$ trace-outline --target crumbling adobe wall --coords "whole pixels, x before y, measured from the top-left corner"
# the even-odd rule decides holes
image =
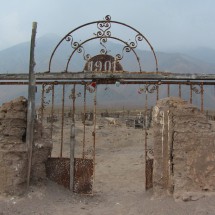
[[[0,108],[0,194],[6,193],[7,194],[15,194],[15,195],[23,193],[26,189],[27,169],[28,164],[27,155],[26,136],[27,114],[27,101],[24,97],[20,97],[4,104]],[[33,153],[32,166],[32,181],[36,182],[37,181],[45,178],[45,165],[44,163],[47,159],[51,151],[52,145],[49,137],[42,129],[39,123],[35,120],[34,139]]]
[[[198,110],[198,108],[179,98],[170,97],[158,101],[153,110],[153,122],[154,154],[153,187],[154,195],[159,196],[165,194],[169,194],[173,195],[175,199],[190,200],[195,200],[200,197],[206,195],[210,192],[215,192],[215,129],[213,123],[207,120],[205,115]]]

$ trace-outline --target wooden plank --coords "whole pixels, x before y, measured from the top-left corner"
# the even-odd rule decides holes
[[[29,188],[31,174],[32,154],[33,143],[34,135],[33,136],[34,130],[34,126],[35,102],[35,81],[34,68],[35,64],[34,57],[35,39],[36,35],[37,23],[35,22],[33,22],[32,27],[32,31],[31,44],[30,53],[29,72],[29,79],[28,96],[28,100],[27,119],[27,124],[26,141],[28,153],[28,161],[27,180],[27,188]]]

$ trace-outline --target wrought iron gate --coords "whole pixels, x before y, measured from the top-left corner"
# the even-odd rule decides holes
[[[123,61],[125,57],[125,54],[132,54],[135,60],[133,64],[134,64],[141,74],[143,66],[141,58],[137,53],[136,50],[142,42],[148,45],[155,63],[155,70],[158,71],[158,65],[156,55],[151,45],[144,35],[129,25],[115,21],[112,21],[110,16],[106,16],[104,20],[88,23],[77,28],[65,35],[55,48],[51,56],[49,63],[49,69],[47,73],[51,74],[55,66],[54,59],[61,47],[65,45],[69,45],[71,50],[64,70],[61,76],[69,73],[73,73],[73,76],[78,76],[69,96],[72,100],[72,106],[71,113],[72,125],[75,126],[75,117],[77,117],[75,110],[77,96],[82,94],[83,102],[83,112],[81,115],[83,126],[82,155],[78,155],[78,159],[74,157],[74,148],[76,141],[75,136],[75,132],[71,133],[70,143],[71,145],[72,155],[70,152],[70,179],[72,176],[73,184],[70,183],[70,190],[73,185],[73,191],[80,193],[92,193],[93,181],[95,169],[96,120],[96,86],[99,84],[112,84],[119,81],[112,76],[115,74],[120,74],[122,78],[123,74],[126,69],[123,66]],[[44,125],[44,114],[45,108],[48,104],[52,104],[50,108],[51,112],[50,116],[47,116],[47,120],[50,124],[50,130],[52,137],[55,135],[54,126],[59,117],[55,113],[55,99],[56,87],[62,85],[61,130],[60,139],[60,153],[59,158],[63,157],[65,114],[65,93],[68,91],[64,89],[67,85],[58,82],[54,82],[49,84],[43,84],[41,91],[41,106],[39,110],[39,116],[41,119],[41,124]],[[94,129],[92,133],[93,139],[93,143],[91,147],[86,148],[86,120],[87,114],[86,103],[87,93],[94,93],[93,124]],[[93,32],[90,32],[93,37],[88,37],[84,40],[80,42],[77,42],[76,33],[79,33],[84,28],[93,26]],[[123,28],[132,32],[133,40],[129,38],[123,39],[122,35],[117,36],[113,29],[114,26]],[[80,54],[82,54],[83,65],[81,69],[83,72],[74,73],[73,59],[78,55],[80,60]],[[120,47],[121,51],[116,53],[111,53],[109,45],[108,47],[109,41],[116,41],[122,44]],[[92,50],[87,51],[87,47],[86,45],[93,41],[98,41],[98,53],[94,54],[88,53]],[[84,87],[76,93],[78,85],[80,89],[80,85]],[[79,78],[78,74],[83,74],[85,78]],[[92,77],[99,74],[100,78],[94,78]],[[103,76],[110,76],[107,78],[103,78]],[[50,98],[46,101],[46,97]],[[75,167],[71,167],[72,164]],[[50,93],[51,95],[47,96]]]
[[[55,179],[76,192],[89,194],[93,194],[93,184],[95,169],[96,122],[96,100],[97,86],[104,84],[134,84],[139,86],[138,93],[144,95],[145,99],[145,107],[143,107],[145,114],[144,126],[145,142],[145,167],[146,189],[152,187],[153,157],[153,149],[149,146],[147,141],[148,129],[148,101],[149,95],[154,95],[157,101],[160,96],[159,92],[166,87],[166,96],[171,96],[171,87],[174,86],[174,92],[178,89],[178,97],[184,97],[182,88],[186,88],[186,99],[192,103],[194,93],[200,95],[200,108],[203,113],[204,109],[204,91],[208,91],[208,86],[214,86],[215,75],[199,74],[177,74],[162,72],[158,70],[158,64],[156,55],[152,46],[144,35],[134,28],[126,24],[116,21],[112,21],[110,16],[106,16],[103,20],[87,23],[76,28],[65,35],[57,45],[51,55],[47,72],[34,74],[32,68],[30,70],[29,75],[21,74],[5,75],[1,75],[1,85],[12,84],[16,84],[20,85],[24,84],[29,85],[29,95],[30,101],[28,117],[28,131],[32,131],[34,119],[31,110],[31,104],[34,104],[35,90],[35,86],[37,86],[38,95],[41,100],[38,109],[37,116],[42,126],[44,126],[58,145],[58,151],[53,151],[48,165],[50,178]],[[151,57],[154,62],[154,68],[147,73],[143,64],[144,60],[144,56],[139,56],[137,50],[143,44],[148,46],[151,53]],[[76,116],[82,119],[80,126],[83,132],[80,141],[77,157],[74,150],[78,148]],[[86,124],[90,118],[93,125],[92,139],[88,143],[85,135],[89,135]],[[59,55],[65,55],[64,68],[59,69],[58,60]],[[94,103],[90,114],[87,106],[89,96]],[[118,42],[120,51],[115,52],[113,45],[110,41]],[[82,30],[87,30],[90,34],[80,41]],[[90,53],[92,42],[96,42],[97,50]],[[128,59],[132,59],[132,68],[128,68],[126,63]],[[27,137],[28,143],[32,143],[32,132],[31,136]],[[35,66],[34,65],[34,60],[31,54],[31,67]],[[67,181],[61,179],[62,174],[66,175]],[[29,155],[32,150],[32,145],[28,147]],[[76,108],[78,104],[82,107],[82,111]],[[81,61],[81,67],[75,63]],[[29,156],[29,166],[32,164]],[[11,80],[15,81],[12,83],[8,82]],[[62,169],[64,173],[59,173]],[[35,37],[35,28],[33,32]],[[126,38],[129,34],[130,38]]]

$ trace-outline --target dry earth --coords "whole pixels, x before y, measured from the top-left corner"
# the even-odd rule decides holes
[[[106,122],[102,122],[99,118],[98,125],[104,126],[97,130],[96,143],[96,171],[94,189],[94,196],[89,196],[74,194],[68,190],[48,180],[46,182],[36,186],[31,186],[29,191],[25,195],[18,197],[12,196],[4,197],[0,197],[0,215],[85,215],[215,215],[215,197],[207,197],[191,202],[176,202],[170,197],[165,197],[161,199],[153,199],[152,191],[144,191],[144,131],[141,129],[127,128],[123,122],[120,126],[114,125],[110,125]],[[77,148],[76,155],[80,154],[82,146],[83,127],[80,122],[77,122]],[[53,156],[59,153],[59,132],[60,125],[56,124],[54,133],[56,138],[55,147],[53,151]],[[67,137],[69,137],[69,123],[66,121],[65,135],[64,156],[68,156],[69,152],[69,146]],[[92,138],[91,134],[93,127],[87,125],[86,134],[86,141],[88,144],[92,143]],[[149,143],[151,143],[150,130],[149,132]]]

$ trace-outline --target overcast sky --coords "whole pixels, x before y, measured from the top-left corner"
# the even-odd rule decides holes
[[[30,40],[32,23],[34,21],[38,22],[37,34],[37,38],[49,33],[57,34],[61,37],[74,28],[85,23],[103,19],[107,14],[111,15],[112,19],[118,21],[125,23],[132,26],[137,29],[148,38],[156,50],[167,51],[193,48],[198,47],[210,47],[215,49],[215,0],[0,0],[1,4],[0,21],[0,50],[10,47],[16,44]]]

